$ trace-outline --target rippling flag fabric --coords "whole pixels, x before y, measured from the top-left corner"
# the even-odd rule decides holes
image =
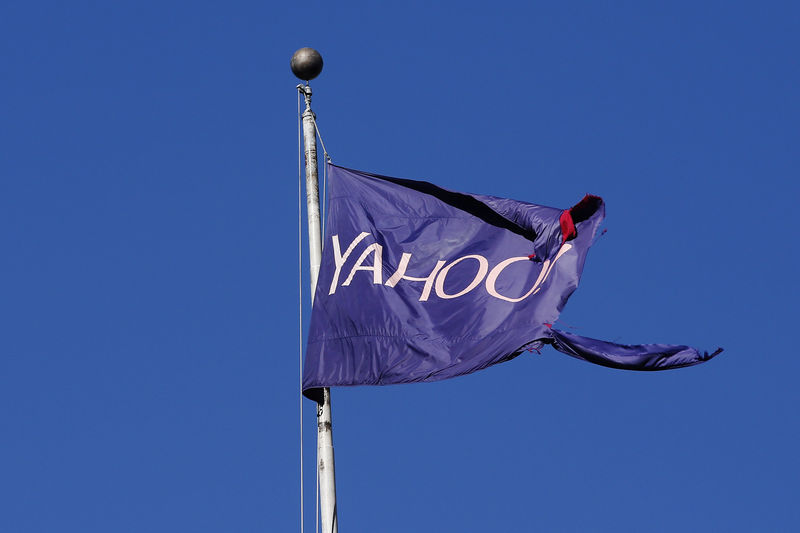
[[[308,396],[319,387],[393,384],[442,380],[480,370],[549,344],[568,355],[604,366],[638,370],[656,370],[688,366],[710,359],[719,352],[702,353],[692,347],[655,344],[626,346],[583,337],[551,328],[572,292],[578,287],[586,256],[605,213],[602,198],[589,195],[565,210],[502,198],[449,191],[428,183],[365,173],[328,164],[328,205],[322,259],[315,295],[304,367],[303,388]]]

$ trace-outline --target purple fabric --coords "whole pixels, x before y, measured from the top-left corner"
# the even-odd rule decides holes
[[[718,349],[712,353],[705,352],[701,353],[696,349],[688,346],[659,344],[631,345],[622,345],[579,336],[574,334],[552,329],[552,346],[558,350],[579,359],[604,366],[620,369],[635,370],[659,370],[684,367],[694,365],[708,360],[721,353],[722,349]]]
[[[605,214],[601,198],[587,196],[573,210],[574,233],[562,233],[564,210],[501,198],[448,191],[430,183],[380,176],[329,165],[329,201],[322,259],[310,325],[302,389],[310,396],[314,388],[353,385],[379,385],[441,380],[469,373],[514,358],[526,349],[536,349],[546,342],[574,357],[619,368],[646,369],[684,366],[705,360],[690,348],[658,345],[667,355],[652,354],[651,346],[625,347],[559,332],[550,327],[577,286],[589,247]]]

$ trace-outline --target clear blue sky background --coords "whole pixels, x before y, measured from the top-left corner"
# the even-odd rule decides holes
[[[797,238],[800,10],[794,2],[495,2],[309,3],[306,13],[299,2],[46,2],[5,0],[0,15],[0,532],[275,532],[299,530],[299,452],[296,80],[288,68],[294,49],[312,45],[323,53],[326,69],[312,85],[319,124],[334,162],[362,170],[435,182],[445,187],[567,208],[589,191],[606,198],[608,232],[590,251],[582,283],[562,315],[561,326],[589,336],[624,342],[673,342],[727,350],[707,365],[664,373],[628,373],[590,365],[547,349],[473,375],[435,384],[333,390],[340,531],[752,532],[800,530],[800,483],[796,330],[799,258]],[[313,530],[314,409],[306,400],[306,530]]]

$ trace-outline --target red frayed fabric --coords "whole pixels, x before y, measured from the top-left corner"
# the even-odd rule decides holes
[[[602,202],[601,198],[593,195],[587,194],[580,202],[571,208],[562,212],[559,220],[562,233],[562,244],[569,240],[573,239],[578,235],[574,224],[588,219],[598,208]]]
[[[562,244],[569,240],[574,239],[577,235],[577,234],[570,210],[564,210],[561,215],[559,220],[562,233]]]

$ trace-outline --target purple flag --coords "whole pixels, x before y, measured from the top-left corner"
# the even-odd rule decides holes
[[[329,165],[329,202],[323,253],[312,313],[303,378],[303,391],[323,387],[351,385],[379,385],[441,380],[473,372],[548,344],[576,358],[615,368],[654,370],[693,365],[714,357],[686,346],[658,345],[622,346],[551,329],[567,300],[579,283],[586,255],[605,213],[602,198],[588,195],[571,209],[563,210],[502,198],[453,192],[425,182],[380,176]]]

